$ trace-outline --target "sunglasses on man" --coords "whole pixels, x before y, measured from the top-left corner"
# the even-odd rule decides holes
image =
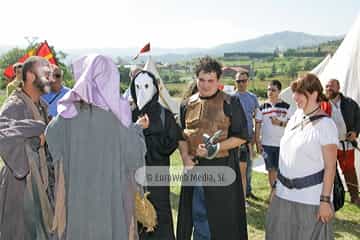
[[[236,80],[236,84],[237,83],[241,84],[239,83],[245,83],[249,80],[245,79],[243,80]]]
[[[276,92],[279,90],[275,88],[267,88],[267,91]]]
[[[54,76],[52,77],[57,78],[61,78],[61,74],[57,73],[52,75]]]

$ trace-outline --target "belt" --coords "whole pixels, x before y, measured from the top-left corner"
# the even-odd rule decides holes
[[[324,169],[314,174],[299,178],[290,179],[285,177],[279,172],[278,173],[278,180],[285,186],[290,189],[301,189],[317,185],[323,182],[324,170]]]

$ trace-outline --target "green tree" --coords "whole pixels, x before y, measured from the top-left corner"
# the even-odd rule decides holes
[[[297,63],[298,62],[293,61],[292,63],[291,61],[287,68],[287,72],[286,70],[287,75],[293,79],[297,76],[297,72],[299,71],[299,67]]]
[[[0,56],[0,76],[1,74],[0,81],[0,88],[2,89],[6,87],[6,83],[5,78],[3,75],[3,73],[4,69],[13,64],[17,62],[19,58],[21,58],[26,52],[26,50],[24,49],[18,48],[14,48],[12,49]]]
[[[26,52],[26,50],[24,49],[18,48],[14,48],[3,54],[0,58],[0,67],[1,69],[5,69],[8,66],[13,64],[17,62],[19,58],[21,58]]]
[[[165,83],[169,82],[169,75],[167,74],[163,76],[162,79]]]
[[[264,81],[266,77],[266,75],[263,71],[259,71],[258,73],[257,71],[257,78],[261,80],[262,81]]]
[[[273,76],[277,74],[277,68],[275,64],[276,63],[273,63],[271,72]]]
[[[287,51],[283,54],[286,56],[294,56],[296,54],[296,50],[294,49],[290,49],[286,50]]]
[[[307,59],[304,64],[304,70],[306,71],[310,71],[314,68],[314,64],[308,59]]]
[[[171,79],[171,82],[176,83],[178,83],[180,80],[180,76],[178,74],[174,73],[171,77],[170,81]]]
[[[129,75],[130,69],[128,68],[123,67],[125,66],[120,66],[119,68],[121,83],[128,85],[130,84],[130,79]]]

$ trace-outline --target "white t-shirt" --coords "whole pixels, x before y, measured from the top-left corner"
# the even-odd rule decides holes
[[[338,134],[336,126],[332,119],[327,117],[322,118],[314,122],[306,124],[303,128],[301,126],[291,131],[293,127],[303,120],[304,115],[302,110],[297,110],[290,119],[280,143],[279,171],[280,171],[282,175],[290,179],[304,177],[318,172],[324,169],[324,162],[322,152],[322,146],[330,144],[338,144]],[[282,185],[280,181],[278,181],[276,191],[278,197],[291,201],[312,205],[320,205],[320,196],[322,192],[323,183],[306,188],[300,189],[290,189]]]
[[[340,107],[341,100],[340,100],[336,103],[330,101],[332,112],[331,111],[331,116],[335,123],[337,127],[339,136],[339,140],[345,140],[347,131],[345,122],[342,115]]]
[[[284,133],[285,128],[277,125],[273,125],[271,119],[273,117],[283,122],[287,122],[290,119],[289,112],[290,105],[285,102],[281,101],[273,105],[270,102],[266,102],[260,106],[260,111],[257,112],[256,117],[256,122],[261,122],[261,141],[262,145],[280,147],[280,140]]]

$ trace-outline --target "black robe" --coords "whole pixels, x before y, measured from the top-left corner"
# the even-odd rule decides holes
[[[159,104],[158,99],[158,92],[140,111],[137,107],[133,112],[133,119],[134,123],[141,115],[147,114],[151,123],[148,128],[143,130],[147,149],[146,158],[146,166],[170,166],[170,156],[177,148],[181,132],[180,128],[176,122],[172,113]],[[149,199],[153,204],[157,212],[158,224],[154,232],[147,233],[143,231],[140,235],[140,239],[169,240],[175,239],[173,227],[173,223],[170,202],[170,186],[148,186],[145,190],[150,192]],[[136,102],[135,90],[132,83],[131,87],[133,100]]]
[[[211,160],[203,159],[199,159],[199,166],[226,166],[232,168],[236,174],[236,180],[230,185],[225,187],[217,186],[203,186],[209,226],[210,227],[211,239],[218,240],[240,240],[247,239],[247,226],[245,204],[241,181],[240,171],[238,163],[236,159],[236,149],[231,149],[229,157],[217,158]],[[189,186],[182,186],[180,195],[177,225],[177,240],[190,240],[193,232],[192,207],[193,191],[193,187]],[[239,101],[235,97],[231,97],[231,104],[224,102],[224,111],[225,115],[229,116],[232,124],[229,128],[229,137],[237,137],[246,140],[248,139],[246,119],[243,109]],[[181,124],[184,129],[185,123],[186,103],[181,105],[180,114]]]

